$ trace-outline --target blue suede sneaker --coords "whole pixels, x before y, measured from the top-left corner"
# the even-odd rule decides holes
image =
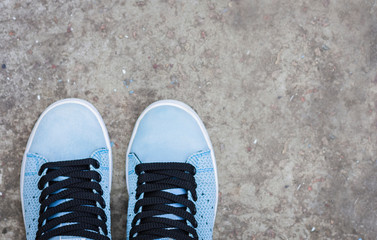
[[[111,238],[110,227],[110,197],[112,170],[112,160],[109,136],[104,123],[98,111],[88,102],[78,99],[65,99],[50,105],[42,114],[35,125],[28,141],[23,159],[20,180],[22,207],[27,239],[45,239],[60,240],[64,239],[77,240],[91,239],[102,240],[107,240]]]
[[[218,188],[215,158],[212,146],[207,132],[198,115],[187,105],[177,101],[169,100],[164,100],[153,103],[143,112],[137,121],[130,142],[127,153],[126,170],[126,178],[129,197],[128,210],[127,239],[212,239],[218,196]]]

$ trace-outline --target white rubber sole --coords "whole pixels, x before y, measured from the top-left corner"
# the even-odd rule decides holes
[[[110,172],[109,185],[109,189],[111,192],[112,174],[113,165],[112,158],[112,154],[110,140],[105,124],[99,112],[93,105],[86,101],[81,99],[71,98],[60,100],[52,104],[48,107],[45,110],[41,115],[35,124],[27,143],[23,158],[21,169],[20,182],[20,189],[22,208],[23,216],[24,220],[24,224],[26,224],[25,219],[24,210],[23,197],[23,193],[24,177],[25,169],[27,154],[29,152],[31,144],[34,138],[37,129],[41,121],[46,114],[51,110],[58,106],[69,103],[79,104],[85,107],[91,111],[95,115],[97,119],[100,124],[102,131],[104,135],[107,149],[109,149],[109,162],[110,160],[109,167]]]
[[[162,106],[172,106],[177,107],[185,111],[191,115],[195,119],[199,126],[205,138],[207,144],[211,152],[211,158],[213,162],[214,168],[216,187],[216,197],[215,212],[215,216],[216,216],[218,201],[218,179],[217,172],[216,161],[212,144],[209,137],[208,133],[203,123],[197,113],[189,106],[179,101],[173,100],[162,100],[155,102],[148,106],[142,113],[139,117],[136,123],[129,143],[127,151],[126,160],[126,177],[127,191],[129,195],[128,174],[128,163],[129,159],[128,156],[137,131],[141,120],[149,111],[157,107]]]

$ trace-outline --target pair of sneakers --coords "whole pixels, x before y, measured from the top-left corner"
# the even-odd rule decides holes
[[[95,107],[86,101],[78,99],[65,99],[50,105],[42,114],[35,125],[27,144],[22,164],[20,180],[22,207],[27,239],[79,240],[90,239],[100,240],[111,239],[110,198],[113,165],[110,139],[103,120]],[[213,229],[216,212],[218,187],[214,152],[207,132],[198,115],[186,104],[172,100],[164,100],[153,103],[139,117],[131,137],[126,156],[126,180],[129,197],[127,221],[127,239],[212,239]]]

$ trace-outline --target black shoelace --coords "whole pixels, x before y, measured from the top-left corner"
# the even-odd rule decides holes
[[[130,239],[144,240],[148,239],[169,238],[183,240],[199,239],[196,232],[197,222],[194,217],[196,213],[196,208],[194,203],[188,199],[188,193],[190,192],[194,201],[197,201],[196,187],[197,187],[194,176],[196,171],[195,167],[187,163],[144,163],[136,166],[135,170],[138,177],[136,196],[137,200],[134,211],[136,215],[132,222],[132,227],[130,231]],[[176,188],[184,189],[188,192],[184,194],[178,195],[165,191]],[[180,218],[180,220],[174,220],[160,215],[172,214]],[[182,204],[182,207],[175,207],[170,204]],[[141,194],[145,195],[140,199]]]
[[[100,185],[101,177],[97,171],[90,170],[90,165],[97,169],[100,167],[98,161],[91,158],[79,160],[54,162],[45,163],[41,167],[38,174],[41,175],[45,172],[45,176],[42,176],[38,184],[38,188],[42,191],[39,201],[41,205],[38,222],[38,229],[36,239],[41,240],[49,239],[55,236],[75,236],[98,240],[109,240],[108,236],[104,236],[108,234],[106,223],[107,219],[104,209],[106,206],[103,196],[103,191]],[[55,179],[59,177],[64,177],[60,179]],[[101,234],[100,229],[105,234]],[[51,205],[55,203],[56,207]],[[100,207],[96,206],[98,202]]]

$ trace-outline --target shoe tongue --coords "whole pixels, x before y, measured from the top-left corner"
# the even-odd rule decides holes
[[[83,237],[69,236],[57,236],[50,239],[51,240],[91,240]],[[67,201],[69,201],[69,199],[61,199],[63,200],[58,200],[50,204],[49,207],[55,207]],[[67,179],[69,177],[60,176],[56,178],[51,182],[53,184]],[[68,213],[69,212],[59,212],[49,218],[49,220],[62,216]],[[61,227],[63,226],[73,224],[71,223],[63,223],[56,227]],[[57,191],[52,194],[57,194],[65,189],[61,189]]]
[[[187,194],[187,191],[185,189],[181,188],[176,188],[172,189],[164,190],[166,192],[173,193],[171,194],[178,195],[182,195]],[[164,214],[162,215],[158,215],[161,217],[168,218],[174,220],[182,220],[182,218],[177,216],[173,214]],[[174,204],[167,204],[170,206],[178,208],[183,207],[185,207],[181,204],[177,203],[172,203]]]
[[[182,188],[172,188],[174,189],[169,189],[163,190],[163,191],[171,193],[175,195],[182,195],[187,194],[187,190],[186,190]],[[183,220],[182,218],[177,216],[173,214],[162,214],[164,215],[159,215],[157,216],[162,217],[174,220]],[[183,207],[185,207],[181,204],[177,203],[172,203],[174,204],[167,204],[170,206],[178,208]],[[142,161],[140,161],[137,155],[132,153],[133,157],[134,157],[139,161],[143,163],[147,163],[146,162]],[[155,158],[153,162],[161,162],[159,161],[155,161]],[[165,158],[164,160],[166,160]]]
[[[184,189],[180,188],[176,188],[172,189],[164,190],[163,191],[171,193],[175,195],[182,195],[187,193],[188,192]],[[182,220],[182,218],[177,216],[173,214],[162,214],[164,215],[159,215],[159,217],[162,217],[174,220]],[[167,205],[178,208],[183,207],[185,207],[181,204],[177,203],[173,203],[171,204],[167,204]]]
[[[180,188],[176,188],[172,189],[164,190],[164,191],[171,193],[175,195],[182,195],[187,193],[188,192],[184,189]]]
[[[91,240],[86,238],[81,237],[77,237],[65,236],[58,236],[56,237],[50,238],[50,240]]]

